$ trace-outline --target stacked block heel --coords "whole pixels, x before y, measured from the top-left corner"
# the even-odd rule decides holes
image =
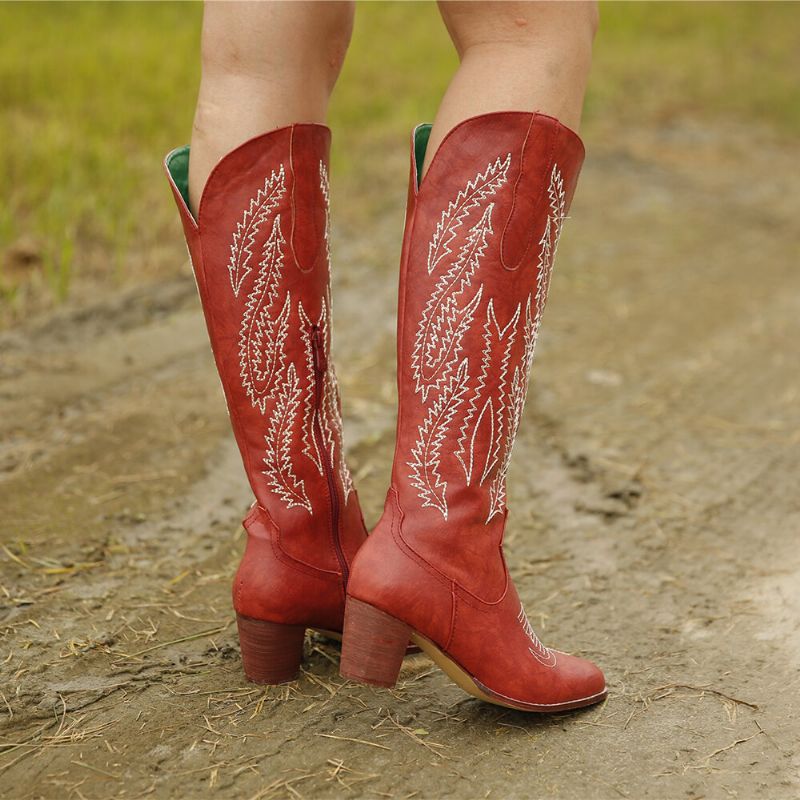
[[[297,679],[303,654],[303,647],[305,632],[305,626],[280,624],[237,615],[237,623],[244,671],[248,680],[260,684],[280,684]]]
[[[412,631],[410,626],[374,607],[353,598],[347,598],[345,614],[343,644],[340,668],[342,677],[369,685],[388,688],[396,684]]]

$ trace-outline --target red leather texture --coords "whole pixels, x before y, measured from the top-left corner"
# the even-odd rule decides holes
[[[506,471],[526,396],[529,372],[559,237],[573,195],[584,154],[579,138],[555,119],[539,114],[506,111],[469,119],[452,130],[441,145],[419,189],[412,141],[412,162],[399,291],[398,364],[399,412],[391,488],[382,518],[357,557],[348,588],[348,594],[401,620],[437,645],[483,686],[513,703],[547,708],[590,698],[601,699],[606,689],[603,673],[591,663],[545,648],[533,631],[506,568],[501,547],[506,521]]]
[[[338,385],[330,357],[330,325],[328,187],[330,132],[324,125],[302,124],[279,129],[248,141],[222,159],[209,176],[195,221],[169,167],[173,159],[186,158],[185,149],[169,154],[164,163],[184,229],[211,342],[235,436],[256,501],[245,521],[249,541],[234,584],[233,599],[237,613],[256,619],[342,631],[344,593],[349,567],[366,534],[360,508],[343,453]]]

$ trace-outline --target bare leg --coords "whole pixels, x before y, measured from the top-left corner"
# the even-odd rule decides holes
[[[561,122],[577,131],[590,64],[592,43],[598,20],[597,5],[593,2],[515,2],[439,0],[439,9],[458,53],[461,63],[446,92],[437,114],[426,153],[423,175],[445,135],[462,120],[483,113],[505,110],[538,111],[558,118]]]
[[[352,30],[354,2],[214,2],[205,3],[202,42],[202,77],[193,129],[189,170],[190,205],[195,212],[207,178],[217,161],[235,147],[254,136],[291,123],[325,121],[329,99],[343,62]]]

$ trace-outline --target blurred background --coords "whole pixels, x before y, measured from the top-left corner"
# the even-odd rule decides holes
[[[397,688],[389,694],[347,684],[338,677],[338,650],[329,642],[309,637],[302,679],[267,690],[244,681],[230,605],[230,585],[243,545],[240,521],[251,499],[227,420],[178,221],[160,164],[166,151],[189,140],[199,73],[199,3],[0,3],[0,798],[68,798],[491,798],[796,800],[800,795],[800,356],[800,3],[603,3],[582,133],[588,155],[559,250],[525,415],[509,473],[508,563],[532,623],[546,644],[587,655],[605,668],[611,696],[600,707],[558,716],[527,715],[471,700],[421,656],[407,659]],[[345,442],[368,526],[382,511],[394,443],[396,287],[411,127],[432,116],[457,61],[433,3],[359,3],[353,42],[333,100],[334,351],[343,394]]]
[[[33,309],[58,303],[82,285],[113,287],[170,273],[185,261],[160,170],[161,155],[189,138],[199,76],[198,41],[202,12],[200,3],[3,3],[0,7],[0,143],[0,320],[5,325]],[[604,3],[582,133],[589,143],[624,126],[666,126],[678,119],[753,121],[789,138],[800,132],[800,54],[797,5],[777,3]],[[405,176],[405,146],[409,130],[421,120],[431,120],[457,60],[433,3],[366,3],[361,5],[349,56],[335,94],[329,122],[334,129],[334,190],[348,200],[336,209],[340,226],[362,224],[364,215],[398,201]],[[425,69],[420,69],[420,53],[425,53]]]

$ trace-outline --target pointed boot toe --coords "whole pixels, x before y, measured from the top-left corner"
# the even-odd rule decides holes
[[[403,640],[408,635],[464,690],[485,701],[529,711],[558,711],[598,702],[606,696],[603,674],[592,663],[548,649],[534,632],[507,571],[502,549],[506,520],[506,476],[527,393],[529,375],[561,231],[574,191],[585,151],[577,135],[551,117],[530,112],[500,112],[467,119],[444,138],[423,180],[419,177],[431,126],[418,126],[412,137],[411,171],[401,265],[398,325],[398,424],[392,483],[381,520],[356,557],[349,582],[341,674],[377,686],[392,685],[397,678]]]

